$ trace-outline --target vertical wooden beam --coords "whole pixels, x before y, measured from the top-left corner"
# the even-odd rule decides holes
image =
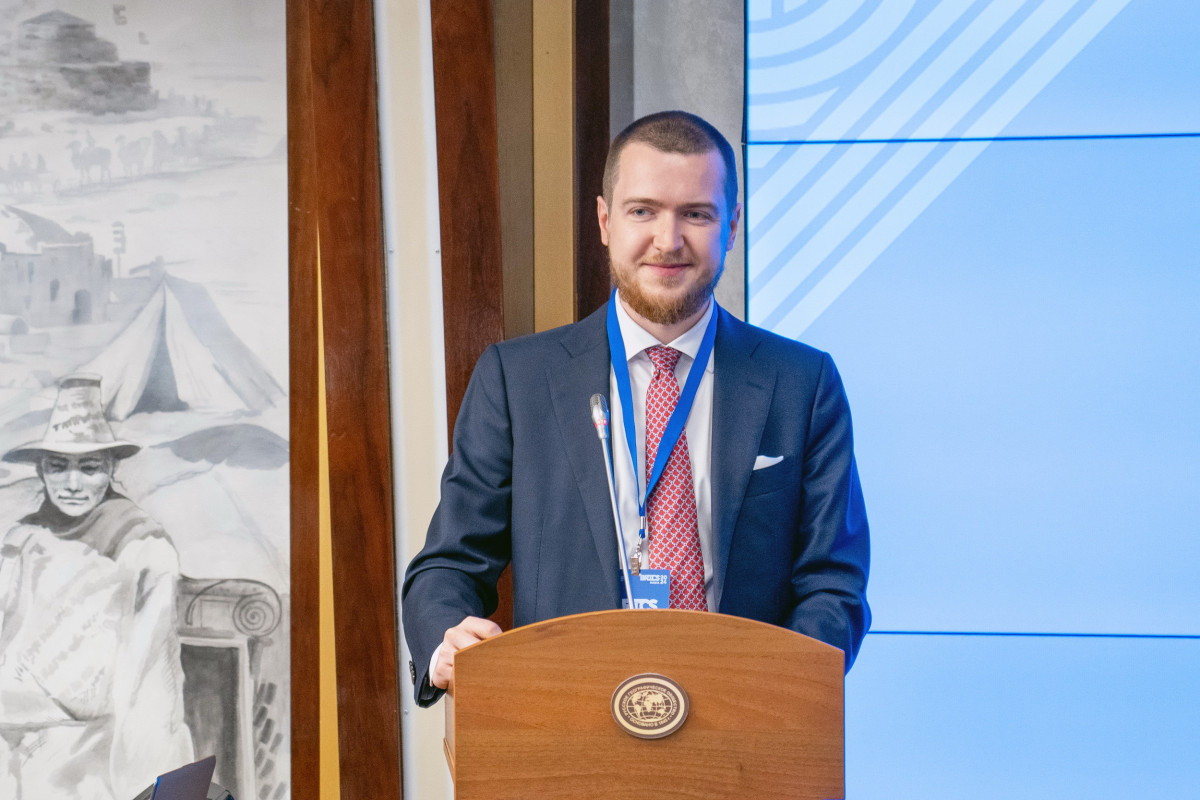
[[[502,257],[492,5],[490,0],[432,0],[431,10],[444,311],[447,407],[451,435],[473,367],[486,346],[504,339]],[[503,628],[511,627],[511,580],[506,577],[501,589],[501,606],[494,617]]]
[[[473,367],[486,346],[503,339],[503,299],[499,199],[499,183],[491,5],[490,0],[432,0],[431,9],[443,287],[448,415],[451,434]]]
[[[313,117],[308,45],[309,30],[306,0],[287,0],[288,174],[289,214],[289,368],[291,497],[290,502],[291,535],[290,634],[291,662],[291,795],[294,800],[316,800],[319,796],[319,679],[318,538],[319,528],[317,274],[316,182],[310,159],[314,149]]]
[[[369,0],[289,0],[289,60],[295,85],[289,92],[289,131],[298,137],[289,143],[292,199],[293,276],[302,270],[304,283],[293,290],[314,296],[318,264],[323,302],[330,497],[336,637],[341,788],[346,797],[398,798],[401,793],[395,587],[382,223],[374,53],[373,6]],[[316,526],[316,512],[305,504],[301,521]],[[297,760],[301,766],[315,761],[315,750]],[[315,380],[300,390],[314,392]]]
[[[607,252],[599,237],[595,198],[600,194],[604,167],[610,138],[609,124],[610,120],[609,52],[610,30],[609,2],[605,0],[576,2],[574,28],[574,138],[575,248],[575,319],[582,319],[607,301],[610,287]]]

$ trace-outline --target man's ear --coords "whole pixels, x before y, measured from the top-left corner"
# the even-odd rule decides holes
[[[597,211],[600,233],[600,237],[603,245],[607,247],[609,245],[608,232],[609,210],[607,204],[602,196],[597,196]]]
[[[740,218],[742,210],[742,204],[737,204],[732,212],[729,224],[729,235],[726,248],[727,252],[731,251],[734,246],[740,222]]]

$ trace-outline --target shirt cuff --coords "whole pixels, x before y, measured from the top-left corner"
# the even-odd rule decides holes
[[[432,679],[440,657],[441,645],[439,644],[433,652],[430,660],[427,679],[430,687],[435,688],[432,683]]]

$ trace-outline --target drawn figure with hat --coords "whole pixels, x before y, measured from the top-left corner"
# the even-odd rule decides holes
[[[180,566],[177,552],[162,527],[112,486],[117,462],[138,453],[139,446],[116,438],[103,414],[99,376],[74,375],[63,378],[44,438],[7,452],[4,461],[33,463],[46,491],[40,509],[25,517],[5,535],[0,550],[0,797],[30,800],[49,798],[120,800],[133,796],[159,773],[193,760],[192,737],[184,721],[183,678],[174,604]]]

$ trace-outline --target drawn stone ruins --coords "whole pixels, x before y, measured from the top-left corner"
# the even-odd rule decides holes
[[[55,108],[100,113],[147,110],[154,107],[158,99],[151,89],[149,62],[119,61],[116,45],[97,37],[93,23],[56,9],[21,22],[19,35],[14,44],[0,52],[0,102],[15,110]]]

